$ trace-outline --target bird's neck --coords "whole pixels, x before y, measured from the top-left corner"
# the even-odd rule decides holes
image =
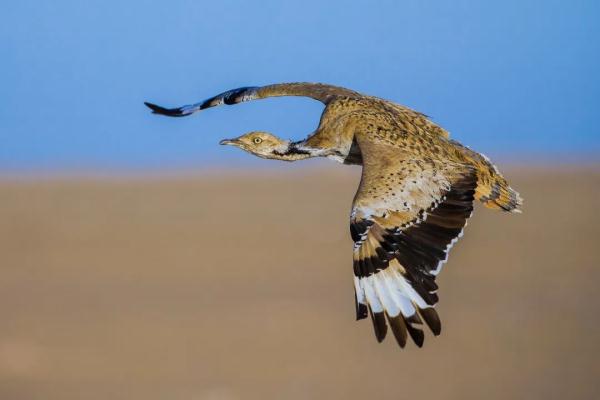
[[[272,152],[269,158],[286,161],[296,161],[318,156],[312,151],[304,148],[300,146],[300,142],[291,142],[281,149]]]

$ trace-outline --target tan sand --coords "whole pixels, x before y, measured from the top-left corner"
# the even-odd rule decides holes
[[[34,179],[0,182],[0,250],[1,254],[0,305],[0,400],[205,399],[600,399],[600,173],[592,169],[508,170],[507,176],[526,200],[523,215],[504,215],[479,207],[440,276],[442,336],[427,336],[424,348],[399,349],[391,336],[382,345],[375,342],[370,321],[354,321],[351,251],[347,217],[360,170],[333,166],[321,170],[285,167],[276,173],[254,171],[158,179]]]

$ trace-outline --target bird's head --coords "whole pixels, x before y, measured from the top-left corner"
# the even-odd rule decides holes
[[[225,139],[220,141],[220,145],[230,145],[238,147],[250,153],[263,158],[278,158],[288,150],[290,145],[290,142],[281,139],[269,133],[260,131],[253,131],[234,139]]]

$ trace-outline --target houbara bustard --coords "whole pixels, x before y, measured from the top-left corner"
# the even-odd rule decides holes
[[[409,334],[419,348],[424,343],[423,320],[436,336],[441,332],[441,325],[435,306],[438,301],[436,278],[447,258],[447,253],[462,233],[467,220],[472,215],[474,198],[480,201],[488,208],[519,213],[522,200],[486,157],[449,138],[449,133],[429,120],[425,115],[395,103],[339,87],[316,83],[286,83],[258,87],[245,87],[228,91],[199,103],[168,109],[149,103],[145,103],[154,113],[175,117],[187,116],[207,108],[278,96],[305,96],[321,101],[325,106],[318,128],[304,140],[295,142],[281,139],[267,132],[251,132],[234,139],[221,140],[220,144],[236,146],[261,158],[292,161],[315,157],[326,157],[344,164],[362,165],[362,174],[350,215],[350,230],[353,241],[354,283],[357,319],[364,319],[370,314],[377,340],[381,342],[387,334],[387,321],[399,345],[404,348]]]

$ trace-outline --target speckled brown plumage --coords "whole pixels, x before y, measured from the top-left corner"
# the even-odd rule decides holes
[[[472,202],[479,199],[486,207],[512,212],[519,212],[522,200],[487,158],[451,139],[447,131],[435,124],[423,114],[392,102],[335,86],[312,83],[290,83],[231,90],[196,104],[170,109],[146,103],[156,113],[171,116],[186,116],[207,108],[224,104],[230,105],[251,100],[277,96],[308,96],[326,104],[317,129],[303,141],[289,142],[265,132],[251,132],[235,139],[222,140],[222,144],[234,145],[260,157],[288,161],[294,161],[312,157],[327,157],[346,164],[362,165],[361,181],[353,202],[350,220],[351,235],[354,242],[353,255],[357,319],[366,318],[370,313],[378,342],[384,339],[389,325],[399,345],[404,348],[408,335],[420,347],[424,340],[423,325],[427,325],[436,336],[441,332],[441,324],[434,306],[438,302],[436,278],[452,245],[460,237],[473,208]]]

